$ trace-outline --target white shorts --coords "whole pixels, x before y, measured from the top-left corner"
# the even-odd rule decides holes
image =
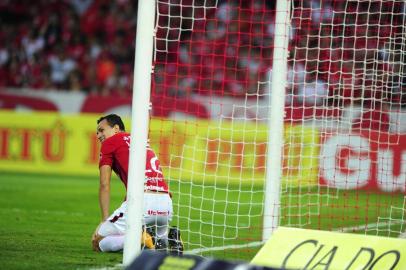
[[[169,223],[172,219],[173,209],[172,204],[172,200],[168,194],[162,193],[144,193],[144,204],[143,225],[155,225],[163,228],[161,229],[166,230],[169,225]],[[125,234],[126,226],[127,204],[125,200],[118,209],[114,211],[112,215],[99,227],[98,234],[102,236],[115,235],[121,235]]]

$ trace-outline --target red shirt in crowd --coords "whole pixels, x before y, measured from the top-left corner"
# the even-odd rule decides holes
[[[107,165],[111,166],[113,171],[117,174],[127,189],[128,175],[129,156],[130,138],[130,134],[125,132],[120,132],[104,140],[102,143],[100,154],[99,167],[103,165]],[[160,167],[160,163],[153,150],[148,147],[147,148],[146,166],[145,175],[145,184],[144,186],[145,190],[165,192],[169,193],[169,189],[165,181]]]

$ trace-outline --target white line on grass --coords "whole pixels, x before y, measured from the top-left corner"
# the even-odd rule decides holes
[[[373,229],[388,226],[388,224],[392,225],[396,225],[401,224],[405,221],[395,220],[388,220],[390,221],[383,222],[371,223],[364,225],[352,226],[348,227],[340,228],[335,229],[334,231],[341,232],[345,232],[358,231],[364,229]]]
[[[88,270],[120,270],[124,269],[124,265],[122,264],[117,264],[117,265],[110,267],[93,268],[89,268]]]
[[[253,242],[245,244],[235,245],[220,246],[216,247],[206,248],[199,248],[188,251],[185,251],[185,254],[197,254],[212,251],[216,251],[228,249],[237,249],[249,247],[255,247],[264,244],[264,242],[262,241],[256,241],[258,242]]]
[[[260,241],[256,241],[258,242],[253,242],[245,244],[220,246],[208,248],[200,248],[189,250],[190,251],[185,251],[186,254],[197,254],[207,252],[224,250],[229,249],[237,249],[249,247],[256,247],[264,244],[266,242]],[[345,232],[358,231],[364,229],[372,229],[387,226],[389,222],[394,225],[396,224],[400,224],[403,222],[401,221],[395,221],[391,221],[383,222],[371,223],[364,225],[352,226],[340,228],[335,229],[334,231],[339,232]]]

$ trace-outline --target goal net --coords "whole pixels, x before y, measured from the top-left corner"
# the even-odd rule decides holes
[[[253,0],[236,1],[226,0],[157,0],[157,9],[152,91],[151,96],[152,109],[149,134],[150,142],[159,157],[173,196],[174,206],[173,225],[179,226],[187,253],[224,258],[251,259],[263,243],[264,217],[266,192],[264,186],[273,184],[279,179],[266,179],[269,144],[273,143],[275,126],[269,121],[275,73],[282,67],[274,64],[278,58],[283,60],[283,55],[274,54],[276,38],[284,38],[288,51],[284,101],[280,111],[284,119],[280,198],[276,217],[279,225],[292,227],[397,237],[405,231],[406,145],[405,93],[406,77],[406,6],[403,0],[376,1],[330,0],[291,1],[284,26],[275,23],[277,1]],[[275,36],[276,28],[288,26],[289,30],[285,37]]]

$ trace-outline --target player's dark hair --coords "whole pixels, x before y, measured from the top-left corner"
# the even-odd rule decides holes
[[[115,114],[111,114],[104,116],[100,117],[97,121],[97,125],[98,124],[105,119],[110,127],[115,127],[113,126],[118,125],[120,130],[123,131],[125,131],[125,127],[123,122],[120,116],[119,116]]]

